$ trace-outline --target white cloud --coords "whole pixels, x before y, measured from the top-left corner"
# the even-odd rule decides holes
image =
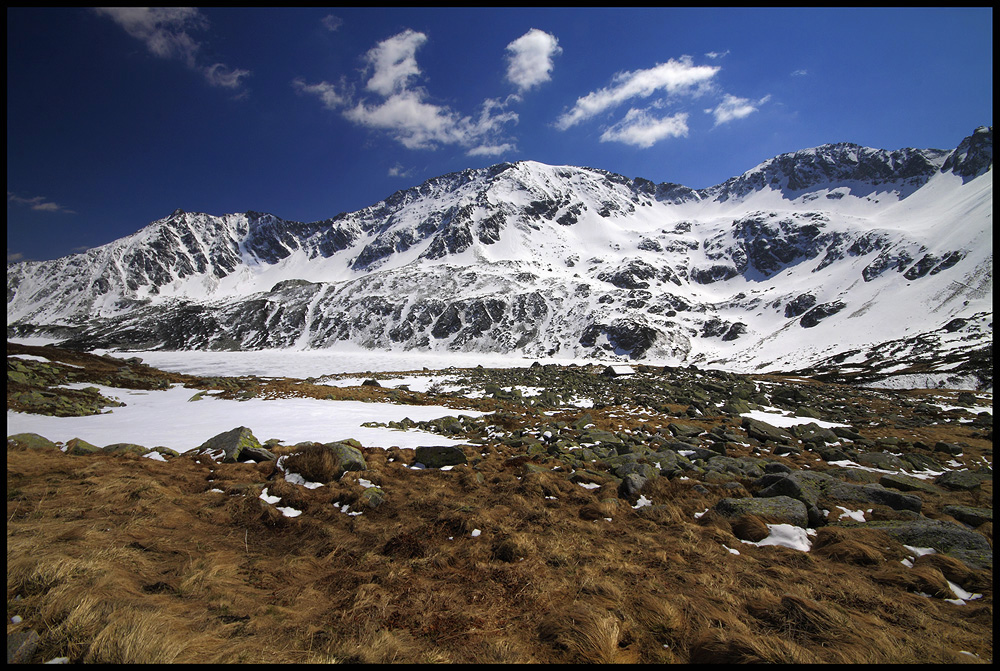
[[[705,56],[712,59],[720,59],[724,57],[730,53],[730,50],[727,50],[723,52],[706,52]]]
[[[331,14],[324,17],[321,21],[325,28],[330,31],[333,32],[337,31],[343,24],[343,19]]]
[[[75,212],[56,203],[49,201],[47,198],[40,196],[29,198],[22,197],[8,191],[7,196],[8,203],[14,203],[29,206],[33,211],[56,212],[70,214],[75,214]]]
[[[409,177],[413,174],[413,170],[404,168],[401,163],[398,162],[389,169],[387,174],[391,177]]]
[[[431,104],[422,100],[423,94],[419,91],[402,91],[386,99],[382,104],[369,106],[363,101],[344,112],[346,118],[360,125],[390,132],[396,140],[409,149],[430,149],[439,144],[456,144],[467,146],[476,143],[499,130],[501,125],[517,119],[517,115],[511,111],[493,115],[494,101],[487,101],[483,106],[483,112],[478,120],[462,116],[446,107]]]
[[[649,69],[616,74],[611,86],[594,91],[578,99],[572,109],[560,116],[556,123],[557,128],[565,130],[584,120],[592,117],[635,97],[648,97],[660,90],[668,94],[698,94],[703,86],[707,86],[720,68],[715,66],[695,66],[689,56],[683,56],[676,60],[672,59]]]
[[[410,78],[422,73],[416,64],[415,51],[427,41],[427,36],[421,33],[408,29],[403,32],[379,43],[366,54],[366,59],[372,66],[375,72],[367,83],[366,88],[382,95],[388,96],[406,89]]]
[[[425,35],[409,29],[381,42],[367,52],[365,58],[371,67],[372,73],[364,88],[384,98],[381,102],[355,98],[343,82],[338,86],[326,82],[307,84],[300,78],[291,82],[298,91],[317,96],[329,110],[343,109],[342,115],[351,122],[369,128],[385,131],[408,149],[433,149],[442,144],[454,144],[473,148],[471,152],[487,153],[491,148],[505,146],[494,139],[501,131],[504,124],[517,121],[517,114],[506,110],[507,101],[485,100],[478,118],[464,116],[448,107],[428,102],[424,88],[410,86],[412,78],[421,74],[414,54],[427,40]]]
[[[660,140],[671,137],[687,136],[688,132],[687,120],[688,113],[681,113],[661,118],[652,117],[646,110],[630,109],[623,119],[606,130],[600,138],[602,142],[615,141],[647,149]]]
[[[525,34],[507,45],[508,59],[507,79],[518,87],[522,92],[551,79],[551,72],[554,66],[553,58],[563,52],[558,45],[558,40],[552,35],[540,30],[533,28]]]
[[[250,75],[250,71],[242,69],[233,69],[221,63],[217,63],[213,65],[203,68],[203,72],[207,80],[211,85],[231,89],[237,89],[241,87],[241,79]]]
[[[350,94],[346,91],[346,87],[343,83],[339,86],[325,82],[310,85],[305,83],[301,78],[296,78],[292,83],[293,88],[300,92],[318,96],[325,107],[331,110],[336,110],[345,105],[350,104],[351,100]]]
[[[504,143],[499,145],[481,145],[473,148],[467,151],[467,156],[496,156],[501,155],[516,148],[513,144],[508,143]]]
[[[726,94],[721,103],[714,108],[705,110],[706,112],[714,115],[715,119],[715,126],[735,120],[744,118],[757,111],[759,106],[765,103],[770,99],[770,94],[756,101],[727,94]]]
[[[791,73],[791,76],[804,76],[808,74],[808,71],[804,69],[797,69]]]
[[[181,60],[188,68],[200,71],[211,86],[235,89],[240,87],[242,78],[251,75],[248,70],[230,68],[220,62],[210,66],[198,66],[198,57],[202,44],[189,35],[188,30],[206,30],[209,25],[207,18],[195,7],[106,7],[93,9],[98,14],[110,18],[134,38],[143,42],[151,54],[160,58]]]

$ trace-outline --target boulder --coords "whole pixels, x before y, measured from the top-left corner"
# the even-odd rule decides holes
[[[775,523],[786,523],[804,528],[808,526],[809,518],[806,506],[800,501],[787,496],[776,496],[768,498],[724,498],[716,504],[715,509],[722,516],[730,519],[734,519],[750,515]]]
[[[7,437],[7,443],[8,449],[14,448],[29,449],[42,449],[59,451],[59,445],[38,434],[32,433],[22,433],[13,435]]]
[[[128,453],[140,456],[147,454],[150,450],[140,445],[128,443],[118,443],[105,446],[102,450],[103,452],[109,454],[116,454],[118,455]]]
[[[751,438],[761,441],[771,441],[779,443],[790,443],[794,441],[794,437],[783,429],[774,426],[765,422],[751,418],[744,417],[741,424]]]
[[[979,489],[982,483],[987,480],[992,480],[992,474],[966,470],[959,470],[955,471],[948,471],[939,476],[935,480],[935,484],[945,487],[952,490],[970,491]]]
[[[917,547],[931,547],[939,552],[956,558],[977,569],[992,570],[992,548],[985,537],[960,525],[953,522],[923,518],[918,520],[870,522],[865,527],[881,529],[905,545]]]
[[[363,471],[367,470],[367,464],[361,450],[354,446],[342,441],[324,444],[324,447],[330,450],[333,454],[337,461],[338,477],[347,471]]]
[[[91,444],[79,438],[74,438],[66,443],[66,453],[77,456],[82,456],[96,453],[101,451],[100,447]]]
[[[992,522],[992,510],[988,508],[979,508],[961,505],[947,505],[942,508],[942,512],[958,520],[975,528],[985,523]]]
[[[440,468],[444,466],[467,464],[468,460],[463,450],[457,446],[418,446],[415,452],[415,461],[429,468]]]
[[[249,428],[245,427],[237,427],[227,432],[221,433],[209,439],[198,448],[198,452],[217,452],[221,451],[225,454],[222,460],[226,463],[235,463],[240,461],[240,455],[244,448],[261,448],[260,444]]]

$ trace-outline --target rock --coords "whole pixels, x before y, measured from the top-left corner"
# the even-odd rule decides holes
[[[992,570],[992,548],[985,537],[956,523],[940,520],[925,519],[918,520],[873,522],[867,523],[866,527],[875,528],[885,531],[905,545],[917,547],[930,547],[942,553],[956,558],[975,568],[988,570]]]
[[[942,512],[974,528],[988,522],[992,523],[992,510],[987,508],[981,508],[959,505],[948,505],[943,507]]]
[[[105,446],[102,450],[103,452],[109,454],[120,454],[129,453],[142,456],[151,451],[143,446],[129,443],[118,443]]]
[[[31,662],[35,652],[40,642],[40,636],[32,630],[8,633],[7,637],[7,664],[26,664]]]
[[[464,464],[468,463],[467,457],[461,447],[455,446],[420,446],[416,448],[415,461],[423,464],[429,468],[440,468],[444,466]]]
[[[901,470],[906,467],[906,463],[896,456],[883,452],[866,452],[858,455],[858,462],[864,465],[884,470]]]
[[[979,489],[982,483],[987,480],[992,480],[992,475],[983,473],[966,470],[958,470],[956,471],[948,471],[939,476],[935,480],[935,484],[945,487],[952,490],[970,491]]]
[[[14,448],[29,449],[43,449],[59,451],[59,446],[55,443],[38,434],[32,433],[22,433],[6,437],[8,449]]]
[[[263,447],[256,448],[254,447],[244,447],[240,454],[240,461],[251,461],[256,463],[260,463],[266,461],[274,461],[278,458],[273,452]]]
[[[367,470],[367,464],[363,454],[360,449],[343,441],[324,444],[323,446],[332,452],[337,462],[338,477],[347,471],[363,471]]]
[[[226,432],[218,434],[204,443],[198,448],[198,452],[213,452],[224,451],[223,462],[228,463],[235,463],[239,461],[240,454],[245,447],[261,448],[260,444],[249,428],[245,427],[238,427]]]
[[[618,487],[618,493],[619,497],[630,500],[636,499],[642,489],[648,481],[648,479],[637,473],[628,473],[621,481]]]
[[[365,379],[360,386],[367,387],[381,387],[381,384],[375,379]]]
[[[786,523],[805,528],[809,525],[809,518],[806,505],[800,501],[787,496],[776,496],[767,498],[724,498],[716,504],[715,510],[724,517],[733,519],[748,515],[753,515],[770,521],[774,523]]]
[[[879,484],[885,487],[891,488],[906,492],[911,491],[921,491],[938,494],[942,493],[941,488],[935,486],[918,478],[900,474],[885,474],[879,480]]]
[[[672,423],[667,427],[673,435],[680,438],[692,438],[700,435],[705,432],[705,429],[699,426],[684,424]]]
[[[792,426],[790,430],[796,437],[806,443],[822,444],[839,442],[840,438],[831,430],[820,426],[814,423]],[[798,412],[802,416],[801,407]]]
[[[378,507],[385,501],[385,492],[380,487],[374,486],[365,489],[360,495],[359,500],[366,506],[373,509]]]
[[[793,436],[782,429],[756,419],[744,417],[741,424],[751,438],[761,441],[771,441],[779,443],[789,443],[794,440]]]
[[[79,438],[74,438],[66,443],[66,453],[77,456],[82,456],[96,453],[101,451],[100,447],[91,444]]]

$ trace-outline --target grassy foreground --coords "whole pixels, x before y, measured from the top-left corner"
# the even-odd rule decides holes
[[[972,663],[992,660],[992,573],[942,554],[919,557],[911,569],[900,562],[913,553],[877,528],[832,524],[818,528],[809,552],[743,543],[756,519],[727,520],[710,510],[723,497],[750,496],[750,479],[719,480],[704,473],[649,479],[641,494],[657,505],[637,508],[596,465],[589,489],[570,479],[551,456],[499,438],[480,438],[465,449],[471,463],[448,470],[412,468],[413,450],[362,448],[368,470],[340,474],[319,449],[298,458],[297,469],[326,484],[311,490],[275,476],[274,463],[222,463],[191,453],[160,462],[129,453],[77,455],[7,443],[7,599],[10,633],[32,629],[42,636],[33,661],[62,657],[89,663],[565,663],[812,662],[843,663]],[[684,407],[660,403],[660,417],[609,404],[586,411],[601,431],[656,430]],[[967,459],[992,459],[992,442],[966,424],[954,423],[898,435],[965,442]],[[946,503],[992,508],[992,480],[972,492],[919,492],[926,516],[943,519]],[[495,400],[507,436],[541,417],[530,408]],[[983,596],[962,605],[951,603],[948,580]],[[259,497],[264,489],[303,514],[288,518]],[[756,441],[729,445],[729,456],[761,454]],[[383,491],[377,506],[365,500],[361,478]],[[894,519],[898,511],[870,504],[870,519]],[[766,458],[798,469],[809,454]],[[852,399],[875,419],[881,406],[861,395]],[[571,423],[582,411],[564,410],[550,419]],[[976,529],[993,543],[990,522]],[[279,456],[302,450],[276,446]]]

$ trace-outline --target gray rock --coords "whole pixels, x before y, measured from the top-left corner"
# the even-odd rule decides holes
[[[977,527],[987,522],[992,522],[992,510],[987,508],[981,508],[959,505],[948,505],[943,507],[942,512],[953,517],[958,520],[973,527]]]
[[[444,466],[464,464],[468,463],[467,457],[461,447],[455,446],[418,446],[415,452],[415,461],[420,463],[429,468],[440,468]]]
[[[22,447],[29,449],[43,449],[59,451],[59,445],[38,434],[32,433],[22,433],[13,435],[7,437],[7,441],[8,449],[15,446]]]
[[[762,421],[750,418],[744,417],[741,424],[751,438],[761,441],[771,441],[779,443],[789,443],[795,440],[792,435],[780,428],[774,426]]]
[[[985,537],[958,524],[949,521],[925,519],[901,521],[870,522],[864,526],[884,530],[905,545],[920,547],[930,547],[942,553],[956,558],[975,568],[988,570],[992,570],[992,548]]]
[[[891,488],[906,492],[913,491],[923,491],[929,493],[942,493],[942,489],[921,479],[901,474],[886,474],[879,479],[879,483],[884,487]]]
[[[367,470],[367,465],[362,452],[357,448],[342,441],[324,444],[334,455],[338,463],[338,470],[341,476],[345,471],[363,471]]]
[[[35,652],[40,642],[40,636],[32,630],[8,633],[7,637],[7,664],[26,664],[31,662]]]
[[[752,515],[770,520],[774,523],[786,523],[805,528],[808,526],[809,517],[806,505],[799,500],[786,496],[776,496],[767,498],[724,498],[716,504],[715,509],[719,514],[727,518],[734,519],[747,515]]]
[[[274,453],[262,447],[258,448],[250,447],[245,447],[240,454],[240,461],[252,461],[256,463],[260,463],[266,461],[274,461],[278,458]]]
[[[982,483],[987,480],[992,480],[992,474],[966,470],[960,470],[956,471],[949,471],[939,476],[935,479],[935,484],[945,487],[952,490],[970,491],[979,489]]]
[[[901,470],[905,468],[907,464],[898,457],[884,452],[866,452],[859,455],[858,462],[864,465],[885,470]]]
[[[224,451],[223,462],[228,463],[235,463],[239,460],[240,454],[245,447],[260,448],[260,444],[249,428],[245,427],[239,427],[217,435],[205,442],[198,448],[198,452],[215,452],[220,450]]]
[[[115,443],[100,449],[105,453],[112,454],[122,454],[129,453],[141,456],[146,454],[152,450],[140,445],[128,443]],[[73,454],[86,454],[86,451],[74,451]],[[79,442],[76,447],[79,450],[80,448]]]
[[[831,443],[835,443],[840,441],[840,437],[829,429],[821,427],[813,422],[806,424],[796,425],[789,430],[799,439],[806,443],[820,444]],[[800,409],[799,414],[802,414]]]
[[[637,497],[642,489],[649,480],[638,473],[628,473],[621,481],[618,487],[618,493],[621,498],[631,500]]]

